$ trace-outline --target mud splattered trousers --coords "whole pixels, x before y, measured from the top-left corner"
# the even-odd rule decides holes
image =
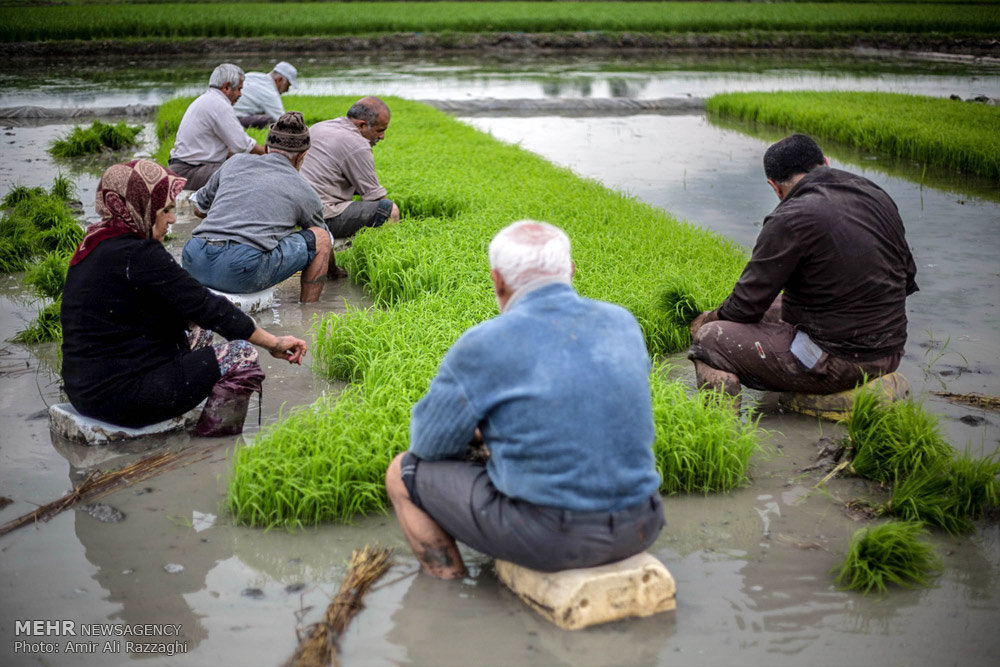
[[[902,352],[871,361],[861,361],[835,356],[823,351],[813,366],[809,369],[791,350],[797,331],[794,326],[781,320],[781,296],[779,295],[768,309],[760,322],[752,324],[719,320],[703,325],[695,334],[688,356],[693,361],[700,361],[715,369],[735,374],[742,385],[758,390],[787,391],[800,393],[829,394],[851,389],[863,381],[866,375],[870,379],[895,371],[899,364]]]
[[[195,429],[195,436],[214,437],[239,434],[244,424],[251,394],[260,391],[265,375],[259,365],[258,354],[254,346],[246,340],[237,340],[211,345],[214,333],[193,325],[187,336],[192,350],[211,346],[215,354],[221,377],[212,388]]]

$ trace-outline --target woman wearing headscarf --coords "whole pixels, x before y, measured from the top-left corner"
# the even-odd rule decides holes
[[[209,291],[183,270],[161,244],[175,218],[175,200],[186,180],[150,160],[136,160],[107,168],[98,186],[96,208],[102,220],[90,226],[70,262],[62,301],[63,351],[63,382],[70,401],[81,414],[121,426],[137,428],[179,416],[210,396],[196,431],[201,435],[221,435],[241,432],[250,393],[259,389],[263,378],[254,344],[268,350],[273,357],[298,364],[307,350],[305,341],[291,336],[276,337],[266,331],[226,299]],[[209,346],[214,331],[229,341]]]

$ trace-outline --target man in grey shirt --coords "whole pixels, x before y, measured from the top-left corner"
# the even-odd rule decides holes
[[[298,172],[310,144],[309,132],[299,111],[284,114],[271,128],[266,139],[266,154],[262,156],[237,155],[228,160],[192,198],[196,215],[205,219],[194,231],[182,254],[182,265],[193,277],[207,287],[228,293],[245,294],[264,290],[302,270],[300,297],[301,302],[316,302],[322,292],[329,271],[336,269],[331,252],[332,238],[323,220],[322,206],[316,193]]]

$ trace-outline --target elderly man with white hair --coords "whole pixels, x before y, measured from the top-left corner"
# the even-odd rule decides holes
[[[242,69],[234,64],[225,63],[216,67],[210,78],[208,90],[189,105],[179,125],[174,145],[171,150],[168,165],[172,171],[187,179],[186,189],[196,190],[203,186],[229,156],[238,153],[264,154],[264,148],[245,132],[232,107],[242,94],[244,74]]]
[[[544,572],[595,566],[621,560],[649,548],[665,524],[652,448],[654,433],[648,377],[651,364],[640,327],[633,316],[621,307],[579,296],[570,284],[574,272],[568,236],[559,228],[536,221],[519,221],[503,229],[489,244],[490,273],[501,314],[466,331],[447,353],[425,396],[412,408],[409,450],[395,457],[386,472],[386,486],[403,533],[426,574],[442,578],[458,578],[467,572],[455,540],[491,556]],[[490,454],[486,464],[462,459],[470,444],[483,444]]]

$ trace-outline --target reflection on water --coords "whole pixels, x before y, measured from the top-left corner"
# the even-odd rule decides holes
[[[396,95],[413,99],[443,99],[576,97],[622,97],[644,99],[683,96],[705,97],[724,91],[806,90],[872,90],[943,96],[958,94],[964,98],[982,95],[1000,98],[1000,65],[971,61],[896,60],[848,53],[761,54],[757,53],[646,55],[630,57],[610,52],[593,54],[528,55],[515,53],[475,57],[465,55],[411,56],[304,56],[290,59],[286,54],[230,58],[246,70],[269,71],[276,60],[289,59],[299,68],[298,87],[292,92],[310,95]],[[132,60],[118,57],[97,61],[27,59],[0,63],[0,107],[26,105],[61,107],[157,104],[173,96],[200,94],[217,59],[204,57]]]

